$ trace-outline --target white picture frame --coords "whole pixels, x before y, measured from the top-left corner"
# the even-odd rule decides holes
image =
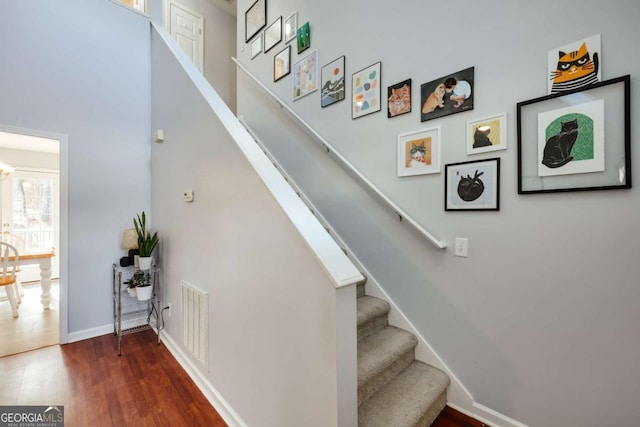
[[[257,55],[261,53],[263,49],[263,37],[261,32],[259,35],[254,38],[250,45],[251,49],[250,48],[251,54],[251,59],[254,59]]]
[[[466,136],[467,154],[471,155],[507,149],[507,113],[502,113],[482,119],[467,121],[467,132]]]
[[[440,173],[441,169],[441,127],[438,126],[430,128],[398,135],[397,142],[397,176],[401,177]]]
[[[284,42],[289,43],[296,39],[297,31],[297,12],[295,12],[288,17],[284,22],[283,30],[284,34]]]

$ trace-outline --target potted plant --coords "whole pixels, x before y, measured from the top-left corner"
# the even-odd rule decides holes
[[[136,231],[139,251],[139,268],[142,270],[149,270],[151,263],[151,255],[159,240],[157,232],[151,235],[150,230],[146,230],[146,216],[144,210],[141,215],[137,215],[134,219],[134,226]]]
[[[152,297],[153,291],[153,287],[151,283],[151,277],[148,271],[144,273],[141,279],[141,283],[136,286],[136,295],[139,301],[143,301],[148,300]]]

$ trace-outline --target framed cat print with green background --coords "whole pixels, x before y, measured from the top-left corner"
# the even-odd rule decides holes
[[[438,173],[441,171],[440,162],[440,155],[441,151],[440,136],[440,126],[423,130],[399,135],[397,142],[397,175],[400,177]]]
[[[518,159],[518,194],[631,188],[630,125],[630,79],[628,75],[589,86],[583,89],[552,95],[517,103]]]

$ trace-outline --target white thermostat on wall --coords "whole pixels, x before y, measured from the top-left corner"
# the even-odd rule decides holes
[[[183,194],[183,198],[185,202],[193,202],[194,200],[194,193],[192,189],[186,189]]]

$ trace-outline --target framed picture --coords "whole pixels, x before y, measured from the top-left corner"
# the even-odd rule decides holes
[[[630,77],[627,75],[570,92],[566,92],[517,103],[518,161],[518,194],[631,188],[630,125]]]
[[[318,51],[316,50],[311,53],[294,64],[293,69],[293,102],[317,90],[318,88]]]
[[[456,211],[499,210],[499,202],[500,158],[456,163],[445,165],[445,211]]]
[[[322,67],[321,72],[321,106],[323,108],[345,99],[345,55],[338,58]]]
[[[352,75],[352,120],[375,112],[381,111],[381,62],[378,62],[357,72]]]
[[[474,101],[474,66],[421,85],[421,121],[425,121],[473,109]]]
[[[402,134],[398,136],[397,173],[398,177],[438,173],[440,172],[440,126],[428,129],[409,133]]]
[[[254,59],[258,54],[262,52],[262,43],[263,39],[262,34],[260,34],[252,40],[251,45],[250,43],[251,51],[251,59]]]
[[[290,55],[291,47],[290,45],[278,53],[274,57],[274,82],[279,80],[289,74],[290,74]]]
[[[298,28],[296,33],[297,41],[297,50],[298,54],[299,54],[306,50],[311,46],[310,26],[309,22],[307,22],[299,28]]]
[[[387,89],[388,95],[388,118],[390,118],[411,112],[411,90],[412,80],[408,79],[404,81],[388,87]]]
[[[267,28],[264,32],[264,51],[265,53],[272,49],[276,45],[282,40],[282,17],[280,16],[270,25]]]
[[[548,51],[548,69],[549,73],[548,84],[548,94],[555,94],[578,89],[602,81],[601,70],[601,38],[599,34]]]
[[[292,13],[284,22],[284,39],[285,43],[289,43],[296,38],[297,30],[297,12]]]
[[[506,113],[487,118],[467,122],[467,155],[476,154],[507,149]]]
[[[245,13],[245,42],[248,42],[266,26],[266,0],[256,0]]]

